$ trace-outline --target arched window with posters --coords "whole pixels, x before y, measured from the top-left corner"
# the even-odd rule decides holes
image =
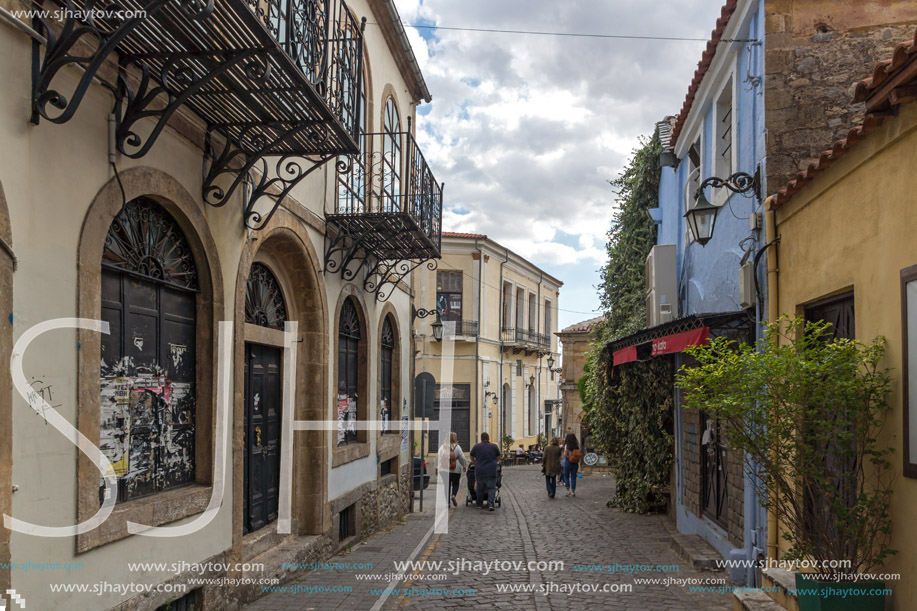
[[[117,475],[119,500],[124,501],[193,483],[195,479],[194,444],[195,437],[196,315],[199,289],[197,267],[189,243],[174,218],[153,199],[137,198],[127,203],[114,219],[107,233],[101,264],[101,317],[109,326],[109,333],[101,336],[100,448],[111,462]]]
[[[338,336],[338,426],[337,446],[358,442],[366,434],[361,435],[357,428],[361,405],[363,398],[359,396],[361,376],[366,375],[361,370],[361,346],[364,336],[361,320],[353,297],[347,297],[342,304],[339,321]]]

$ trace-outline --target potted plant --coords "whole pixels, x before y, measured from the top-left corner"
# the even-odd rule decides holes
[[[852,576],[870,572],[896,551],[890,548],[891,522],[888,513],[893,475],[889,458],[894,450],[879,443],[878,436],[888,410],[886,398],[892,384],[889,370],[879,366],[885,351],[884,337],[867,344],[845,339],[834,339],[829,323],[784,317],[768,325],[758,346],[739,345],[724,338],[715,338],[706,346],[690,347],[686,352],[697,362],[678,371],[677,384],[685,391],[684,408],[701,410],[718,419],[727,445],[745,456],[747,469],[764,484],[763,504],[778,516],[781,536],[790,546],[782,561],[801,561],[805,567],[818,567],[796,575],[800,611],[823,609],[884,610],[884,595],[870,592],[884,589],[882,582],[854,581]]]
[[[505,457],[509,455],[512,451],[513,445],[515,441],[513,437],[509,435],[505,435],[502,439],[502,453]]]

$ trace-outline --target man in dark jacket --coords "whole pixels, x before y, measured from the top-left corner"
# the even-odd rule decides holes
[[[484,495],[487,494],[488,507],[490,511],[494,511],[494,503],[496,491],[497,471],[498,460],[501,455],[499,447],[495,444],[489,442],[489,434],[485,432],[481,434],[481,442],[475,445],[470,452],[475,467],[477,506],[483,508]]]
[[[562,473],[562,469],[560,460],[561,456],[561,449],[559,445],[559,439],[554,437],[549,446],[545,449],[543,457],[543,472],[545,476],[547,492],[551,499],[555,498],[557,478]]]

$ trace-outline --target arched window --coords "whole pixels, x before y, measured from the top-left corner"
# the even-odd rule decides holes
[[[360,359],[359,350],[362,332],[359,316],[353,299],[349,297],[343,303],[339,320],[338,369],[338,445],[356,442],[359,436],[356,427],[358,416],[359,366]]]
[[[381,197],[382,212],[397,212],[401,210],[402,133],[397,109],[393,98],[389,97],[386,103],[384,111],[383,154],[382,163],[382,192]]]
[[[106,237],[101,266],[101,318],[109,324],[109,333],[101,338],[100,448],[112,463],[118,478],[118,500],[129,500],[193,482],[195,477],[194,451],[196,354],[195,349],[198,274],[190,246],[178,224],[158,203],[146,198],[138,198],[125,205],[112,223]]]
[[[397,406],[393,404],[393,365],[396,343],[394,331],[390,316],[386,316],[383,324],[381,338],[381,372],[380,395],[380,419],[383,423],[382,428],[382,434],[396,433],[395,427],[391,425]]]
[[[252,264],[246,287],[245,306],[245,319],[247,323],[270,328],[283,329],[287,314],[282,292],[277,279],[267,266],[257,262]]]
[[[358,142],[360,150],[357,156],[341,156],[338,161],[338,179],[337,214],[358,214],[366,212],[368,182],[367,177],[367,170],[369,163],[367,156],[367,139],[366,132],[367,126],[366,73],[360,83],[359,97],[355,104],[358,109]],[[345,125],[349,125],[349,119],[356,110],[351,108],[349,116],[345,116]]]

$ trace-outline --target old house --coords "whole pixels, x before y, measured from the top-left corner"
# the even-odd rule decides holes
[[[415,311],[427,311],[430,315],[417,323],[416,380],[429,376],[434,385],[433,418],[439,422],[443,406],[448,404],[451,421],[432,425],[425,447],[434,453],[441,443],[439,429],[456,431],[462,448],[472,447],[482,432],[487,432],[495,443],[507,436],[514,440],[513,448],[521,444],[526,448],[537,443],[539,434],[549,434],[560,398],[560,379],[552,368],[558,356],[556,338],[559,291],[563,283],[524,258],[482,234],[444,232],[442,236],[442,258],[435,270],[425,266],[415,271]],[[434,325],[443,325],[436,333]]]
[[[915,562],[913,505],[917,489],[917,352],[917,246],[912,236],[917,217],[912,199],[917,186],[913,170],[913,152],[917,142],[917,105],[913,94],[917,79],[917,37],[898,45],[889,57],[875,65],[870,78],[855,83],[855,100],[864,105],[864,117],[802,172],[770,198],[769,214],[773,216],[780,266],[769,274],[774,316],[783,313],[830,321],[836,336],[867,342],[880,335],[888,341],[883,365],[892,369],[893,387],[888,399],[890,407],[880,439],[880,447],[893,447],[892,466],[897,475],[891,494],[892,548],[899,550],[882,567],[889,573],[899,573],[902,579],[885,581],[893,591],[893,609],[908,609],[917,606],[917,589],[909,578]],[[786,549],[779,532],[786,526],[775,516],[772,537],[780,556]]]
[[[49,573],[0,569],[0,588],[12,588],[33,608],[52,610],[124,607],[154,609],[176,600],[227,610],[260,593],[257,580],[290,581],[298,574],[281,564],[323,558],[410,510],[409,448],[400,421],[411,401],[411,307],[407,267],[438,257],[442,193],[415,140],[416,106],[431,99],[393,4],[382,0],[278,2],[122,2],[120,12],[80,13],[93,3],[48,0],[45,18],[22,16],[29,3],[8,0],[0,19],[4,87],[0,99],[0,139],[5,154],[0,176],[3,324],[0,351],[17,359],[0,392],[0,508],[8,519],[0,531],[0,564],[52,561],[81,567]],[[113,589],[96,594],[49,590],[48,582],[147,584],[145,594]]]
[[[629,362],[657,359],[671,361],[669,373],[687,363],[680,353],[687,345],[705,342],[709,336],[727,335],[741,341],[754,342],[761,322],[769,317],[765,276],[768,239],[764,230],[764,197],[772,185],[781,185],[844,132],[843,123],[862,114],[864,108],[847,98],[849,83],[868,71],[876,53],[889,52],[900,32],[911,31],[917,15],[914,3],[788,2],[777,0],[728,0],[698,66],[679,114],[656,124],[663,146],[658,208],[650,211],[657,228],[657,242],[646,261],[647,329],[609,343],[616,367],[627,367]],[[776,549],[768,547],[767,518],[756,499],[756,488],[743,467],[744,457],[736,455],[723,444],[718,423],[702,413],[682,409],[680,392],[673,390],[674,467],[672,493],[679,533],[702,538],[726,559],[751,561],[775,555]],[[758,577],[752,567],[730,569],[733,582],[753,584]]]

